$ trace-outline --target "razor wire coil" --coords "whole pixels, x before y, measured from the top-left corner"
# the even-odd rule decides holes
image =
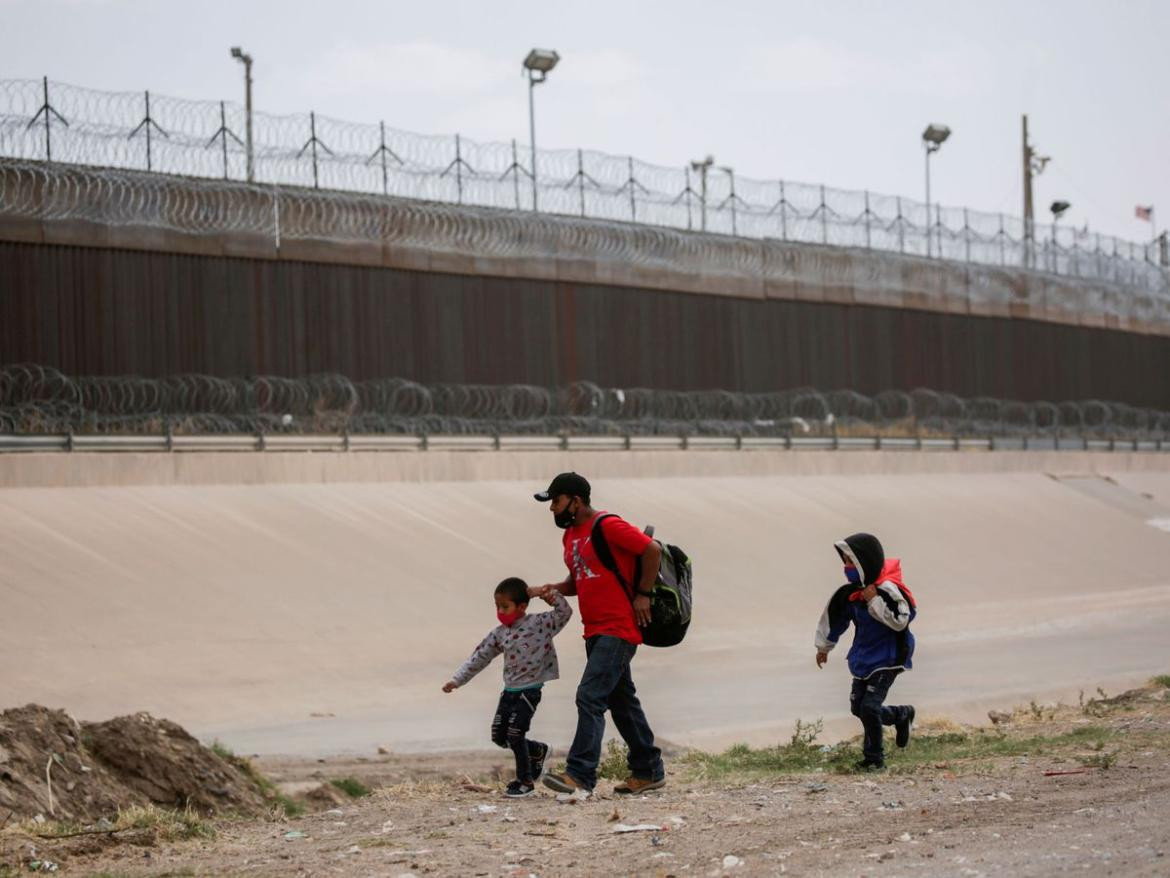
[[[1029,402],[982,397],[968,399],[928,389],[890,390],[871,396],[854,391],[799,388],[767,393],[608,388],[584,381],[553,389],[531,385],[425,384],[403,379],[352,381],[341,375],[224,377],[190,374],[153,378],[138,376],[68,376],[55,369],[34,364],[0,366],[0,432],[9,434],[124,433],[254,434],[259,433],[624,435],[719,436],[833,435],[1036,436],[1075,436],[1158,440],[1170,438],[1170,412],[1099,400]]]

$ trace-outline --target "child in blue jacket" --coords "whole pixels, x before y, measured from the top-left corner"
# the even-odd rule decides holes
[[[817,667],[823,667],[830,653],[851,622],[856,630],[847,658],[848,666],[854,678],[850,698],[851,712],[860,719],[864,730],[863,759],[856,767],[862,770],[884,769],[883,726],[895,726],[897,747],[908,746],[916,709],[911,705],[889,706],[884,703],[891,686],[900,673],[911,668],[915,642],[909,626],[916,615],[916,601],[902,579],[900,559],[886,559],[880,541],[872,534],[858,533],[835,543],[848,582],[835,591],[822,614],[815,637]]]

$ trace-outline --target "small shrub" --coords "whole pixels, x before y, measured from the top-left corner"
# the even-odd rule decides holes
[[[817,738],[823,730],[823,719],[819,718],[813,723],[805,723],[799,717],[796,721],[794,731],[791,737],[789,747],[806,748],[811,747]]]
[[[1108,770],[1116,763],[1118,755],[1116,751],[1103,751],[1096,754],[1088,756],[1079,756],[1075,758],[1084,766],[1098,768],[1102,770]]]
[[[330,784],[352,798],[359,798],[367,796],[371,793],[370,789],[359,781],[351,777],[330,780]]]
[[[606,779],[615,780],[624,780],[629,776],[628,759],[628,748],[624,743],[611,738],[607,743],[598,769],[599,776]]]
[[[1170,675],[1160,675],[1153,678],[1152,683],[1157,686],[1164,688],[1170,689]]]
[[[133,829],[153,829],[161,840],[171,840],[197,838],[213,838],[216,834],[213,826],[189,808],[177,812],[147,804],[147,806],[133,806],[120,810],[114,823],[114,830]]]

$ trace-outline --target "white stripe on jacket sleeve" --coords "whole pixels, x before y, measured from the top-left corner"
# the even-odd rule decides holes
[[[896,601],[896,610],[892,610],[885,600],[877,594],[866,603],[870,616],[895,631],[903,631],[909,623],[910,617],[909,605],[901,591],[894,583],[884,582],[877,589]]]

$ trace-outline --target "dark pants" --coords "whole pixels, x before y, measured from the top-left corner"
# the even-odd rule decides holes
[[[578,724],[566,765],[568,774],[587,788],[592,789],[596,783],[605,725],[605,710],[609,710],[615,726],[629,748],[628,765],[631,775],[642,779],[660,780],[665,776],[660,749],[654,745],[654,737],[636,694],[630,668],[637,646],[614,636],[598,635],[586,640],[587,662],[576,693]]]
[[[531,784],[533,780],[532,758],[540,755],[545,746],[541,742],[531,741],[526,738],[532,718],[541,699],[542,691],[538,687],[518,692],[503,691],[491,727],[491,740],[498,746],[511,749],[515,759],[517,780]]]
[[[879,671],[864,679],[854,679],[850,696],[851,712],[860,719],[864,730],[863,754],[866,760],[879,763],[884,760],[883,739],[883,726],[894,725],[907,717],[909,708],[905,706],[886,706],[884,702],[890,689],[901,669]]]

